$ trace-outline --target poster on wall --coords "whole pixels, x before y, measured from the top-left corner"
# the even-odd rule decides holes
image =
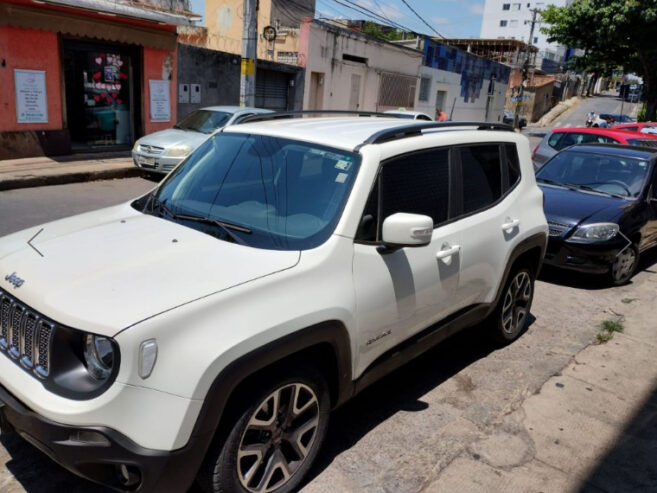
[[[46,93],[46,86],[45,71],[20,69],[14,69],[16,100],[17,123],[48,123],[48,113]]]
[[[150,109],[151,121],[158,122],[169,122],[171,118],[170,85],[170,81],[166,80],[149,80],[150,98]]]

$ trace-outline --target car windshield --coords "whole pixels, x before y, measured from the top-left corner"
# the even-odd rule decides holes
[[[415,119],[415,114],[403,113],[389,112],[388,114],[398,118],[409,119]]]
[[[645,182],[649,166],[648,160],[618,156],[588,153],[568,150],[561,152],[545,164],[537,173],[537,180],[544,183],[555,184],[626,197],[635,197],[639,195]]]
[[[196,110],[189,115],[173,127],[178,129],[195,131],[209,134],[222,127],[226,124],[232,115],[232,113],[220,111],[204,110]]]
[[[330,236],[337,223],[359,168],[360,158],[358,154],[309,143],[267,136],[236,133],[220,133],[209,139],[165,180],[151,195],[135,202],[133,206],[145,212],[175,221],[221,239],[259,248],[282,250],[299,250],[312,248],[321,244]]]

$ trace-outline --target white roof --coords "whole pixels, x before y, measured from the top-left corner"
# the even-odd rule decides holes
[[[352,150],[376,132],[387,129],[423,123],[415,120],[405,120],[393,117],[389,118],[379,117],[314,117],[312,118],[286,118],[234,125],[225,128],[224,131],[263,134],[316,143],[337,148]]]
[[[426,121],[402,119],[395,117],[314,117],[312,118],[282,118],[228,126],[224,128],[225,132],[253,133],[309,142],[347,150],[352,150],[377,132],[384,130],[432,123]],[[464,126],[462,127],[447,127],[443,129],[438,128],[434,131],[473,131],[473,126]]]

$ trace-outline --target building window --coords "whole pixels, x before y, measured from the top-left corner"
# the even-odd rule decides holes
[[[506,27],[507,25],[507,20],[500,20],[500,27]]]
[[[512,10],[520,10],[521,6],[521,4],[519,3],[514,3],[512,6]]]
[[[419,101],[427,101],[429,96],[429,91],[431,82],[431,78],[426,77],[422,77],[420,81],[419,93],[418,97]]]
[[[533,43],[535,44],[538,43],[538,37],[534,37],[533,39]]]
[[[506,3],[502,5],[502,9],[506,11],[510,10],[510,4],[508,3]]]
[[[518,27],[518,20],[510,20],[509,23],[509,27],[514,28]]]

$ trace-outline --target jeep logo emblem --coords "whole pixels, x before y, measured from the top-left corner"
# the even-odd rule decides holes
[[[24,280],[18,277],[15,272],[13,273],[5,276],[5,280],[14,285],[15,288],[18,288],[22,286],[24,282]]]

